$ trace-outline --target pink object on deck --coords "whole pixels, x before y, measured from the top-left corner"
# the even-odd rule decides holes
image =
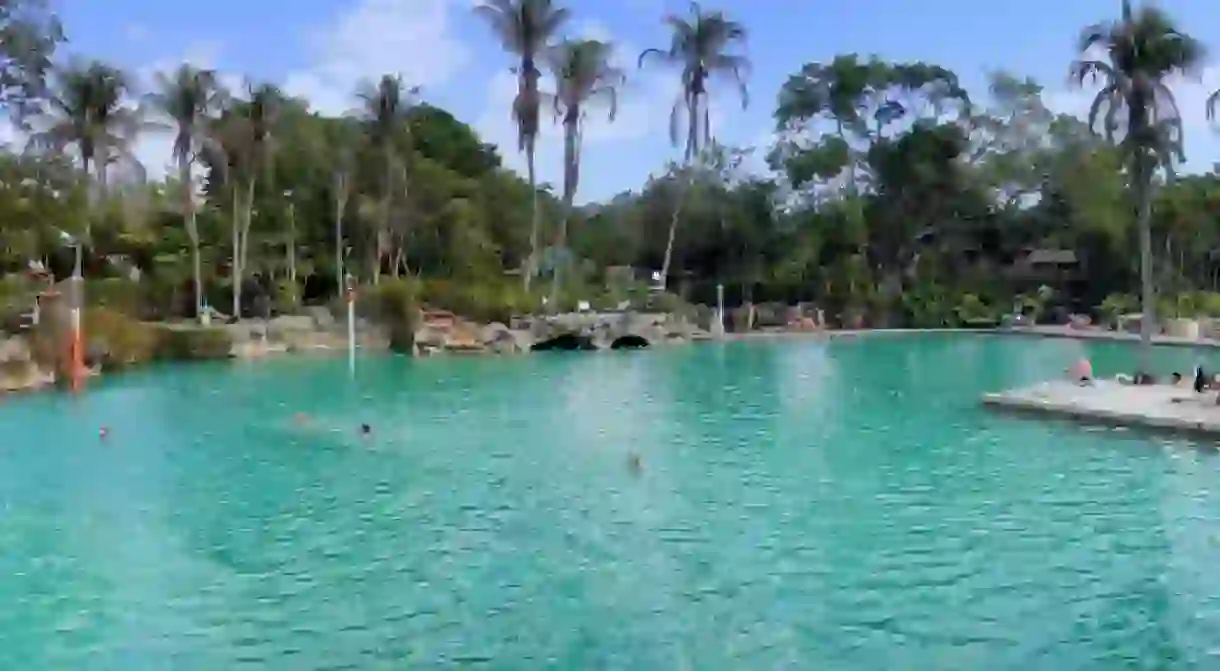
[[[1085,358],[1080,358],[1069,370],[1069,377],[1074,380],[1089,379],[1093,379],[1093,372],[1091,362]]]

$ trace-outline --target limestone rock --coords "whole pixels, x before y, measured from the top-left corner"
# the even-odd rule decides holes
[[[29,345],[25,338],[18,336],[5,339],[0,339],[0,363],[9,362],[27,362],[32,359]]]
[[[315,322],[312,316],[304,315],[284,315],[271,319],[267,324],[267,329],[270,337],[280,337],[287,333],[309,331],[315,331]]]
[[[324,331],[328,331],[336,327],[336,321],[334,316],[328,308],[319,306],[311,306],[304,309],[305,314],[311,318],[316,329]]]
[[[520,352],[524,349],[516,334],[504,324],[498,322],[494,322],[482,328],[482,342],[486,348],[498,354],[510,354]]]
[[[10,360],[0,363],[0,392],[16,392],[36,390],[54,384],[55,380],[54,374],[40,369],[33,361]]]

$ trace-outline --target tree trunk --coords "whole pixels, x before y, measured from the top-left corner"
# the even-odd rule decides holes
[[[526,294],[530,291],[532,279],[537,272],[538,256],[538,243],[540,223],[539,201],[536,180],[535,149],[535,138],[531,136],[526,141],[526,150],[528,179],[531,192],[531,224],[529,244],[529,255],[523,269],[523,287]]]
[[[565,126],[564,149],[564,174],[563,213],[556,237],[555,252],[557,257],[554,263],[550,303],[552,309],[559,311],[559,292],[562,270],[568,257],[565,252],[567,231],[579,177],[578,121],[569,121]],[[574,115],[579,119],[579,112]]]
[[[1136,182],[1138,215],[1138,230],[1140,254],[1141,282],[1141,318],[1139,360],[1139,372],[1151,375],[1152,340],[1156,318],[1151,232],[1151,173],[1143,156],[1137,156]]]
[[[202,287],[200,245],[195,209],[191,185],[191,177],[190,164],[186,156],[181,156],[179,160],[179,178],[181,183],[184,213],[184,222],[191,244],[193,267],[194,311],[194,316],[198,321],[202,316]]]
[[[297,278],[296,265],[296,241],[295,208],[294,203],[289,203],[289,236],[287,248],[287,256],[288,278],[292,292],[291,296],[294,307],[299,307]]]
[[[662,291],[666,290],[671,265],[677,225],[682,212],[687,192],[693,187],[694,175],[692,167],[694,158],[699,154],[700,142],[700,95],[687,95],[686,102],[688,115],[687,126],[687,136],[684,157],[683,170],[686,174],[684,179],[680,185],[674,209],[669,228],[666,248],[662,266],[660,282]]]
[[[666,291],[672,258],[673,248],[676,235],[676,228],[682,212],[687,193],[692,186],[693,176],[689,160],[684,162],[683,172],[687,174],[679,182],[676,200],[668,231],[668,236],[661,270],[660,287],[662,291]]]
[[[240,193],[235,184],[233,188],[232,199],[232,255],[230,275],[232,295],[232,315],[234,319],[241,319],[241,272],[240,249],[241,213],[240,202]]]
[[[379,285],[382,259],[385,253],[385,240],[388,235],[391,210],[391,204],[393,169],[393,155],[392,150],[388,145],[385,149],[385,157],[382,210],[376,240],[376,261],[373,281],[375,286]]]
[[[346,206],[346,184],[342,180],[337,186],[335,237],[336,253],[336,277],[338,294],[340,298],[344,297],[346,290],[346,279],[344,268],[343,222]]]
[[[90,240],[91,236],[92,220],[95,214],[96,208],[96,186],[90,171],[90,160],[87,158],[82,158],[82,166],[83,174],[86,180],[86,203],[84,227],[85,240]]]

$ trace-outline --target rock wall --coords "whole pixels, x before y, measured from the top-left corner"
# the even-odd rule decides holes
[[[0,392],[30,391],[53,385],[56,381],[54,372],[43,368],[35,361],[28,340],[23,336],[6,337],[0,336]]]

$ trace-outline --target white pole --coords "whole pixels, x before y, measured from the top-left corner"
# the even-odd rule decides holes
[[[355,297],[350,275],[347,280],[347,319],[349,372],[352,377],[355,377],[356,357],[355,320],[354,299]]]
[[[71,385],[74,392],[80,390],[83,367],[83,352],[84,344],[82,332],[82,307],[84,303],[82,265],[82,249],[80,243],[76,241],[75,248],[75,267],[71,280],[72,296],[71,319],[72,357]]]

